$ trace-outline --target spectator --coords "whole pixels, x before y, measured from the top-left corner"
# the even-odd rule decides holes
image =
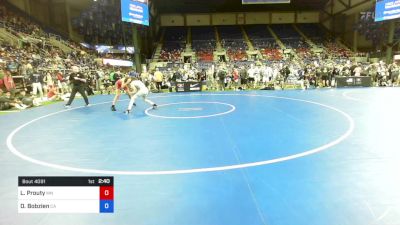
[[[161,93],[162,82],[164,78],[163,73],[160,71],[159,70],[157,67],[156,70],[154,74],[154,82],[156,83],[156,87],[159,93],[160,91]]]
[[[18,63],[16,62],[14,57],[12,57],[8,65],[7,66],[8,71],[14,76],[18,74]]]
[[[14,82],[14,80],[12,76],[10,71],[8,70],[6,70],[5,73],[3,80],[4,85],[7,92],[11,92],[13,96],[15,94],[16,90],[16,86]]]
[[[49,86],[54,86],[54,83],[53,78],[50,72],[47,72],[43,78],[44,85],[43,87],[44,89],[46,95],[48,91],[48,89],[51,87]]]
[[[49,89],[47,95],[47,99],[50,101],[56,101],[61,99],[60,95],[57,89],[54,85],[52,86],[53,85],[49,86]]]
[[[10,92],[6,92],[4,96],[2,93],[4,92],[0,91],[0,107],[5,110],[9,109],[13,107],[14,107],[21,110],[25,109],[29,106],[27,106],[23,104],[18,100],[11,97],[11,93]]]
[[[4,90],[6,89],[4,83],[5,72],[4,69],[0,69],[0,90]]]
[[[226,70],[224,68],[220,68],[218,72],[218,83],[219,89],[220,91],[224,91],[225,89],[225,81],[227,74]]]
[[[60,93],[61,93],[61,95],[67,92],[68,92],[68,86],[62,72],[60,71],[58,71],[56,75],[57,83],[58,88]]]
[[[42,83],[43,83],[42,75],[36,70],[31,76],[30,79],[32,86],[32,93],[35,98],[37,95],[37,93],[39,90],[40,98],[42,101],[44,96],[43,93],[43,87]]]
[[[22,104],[27,106],[28,107],[29,107],[38,106],[34,104],[34,99],[26,95],[26,90],[25,92],[24,90],[19,93],[18,99]]]

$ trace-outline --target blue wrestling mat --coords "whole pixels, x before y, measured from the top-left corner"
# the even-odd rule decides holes
[[[125,96],[117,105],[118,112],[111,112],[110,107],[113,96],[97,96],[90,98],[91,106],[85,107],[82,99],[75,100],[71,109],[64,109],[62,103],[1,116],[0,168],[2,175],[0,186],[2,205],[0,224],[60,225],[64,224],[173,225],[367,225],[400,224],[400,153],[399,149],[400,109],[400,89],[390,88],[370,88],[366,89],[332,89],[301,91],[279,91],[233,92],[186,94],[153,94],[148,97],[159,105],[155,111],[138,98],[132,114],[127,115],[123,113],[129,102]],[[90,214],[17,214],[17,176],[114,176],[114,213],[106,215]]]

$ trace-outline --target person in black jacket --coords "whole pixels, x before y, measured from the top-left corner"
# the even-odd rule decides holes
[[[0,90],[0,110],[7,110],[11,108],[12,106],[10,104],[11,100],[9,98],[4,95],[3,96],[3,92],[1,88]]]
[[[172,77],[169,78],[170,85],[169,90],[169,92],[172,92],[174,86],[175,90],[176,88],[176,82],[181,80],[182,79],[182,75],[179,68],[175,68],[175,72],[173,73]]]
[[[43,100],[43,84],[42,86],[43,81],[43,77],[40,72],[36,69],[33,73],[31,73],[30,77],[30,81],[32,85],[32,94],[36,97],[38,90],[39,92],[41,100]]]
[[[72,85],[72,90],[68,103],[64,106],[67,108],[69,108],[71,104],[74,99],[77,92],[79,92],[84,99],[87,107],[89,104],[88,98],[85,91],[86,89],[86,83],[87,81],[82,73],[79,72],[79,68],[77,66],[73,66],[72,68],[72,72],[69,77],[69,79]]]
[[[290,70],[288,66],[284,66],[286,67],[282,68],[281,73],[282,74],[284,79],[284,83],[286,83],[288,79],[290,74]]]
[[[218,75],[218,83],[219,89],[220,91],[224,91],[225,89],[225,80],[227,76],[227,74],[226,69],[221,67],[218,72],[217,77]]]

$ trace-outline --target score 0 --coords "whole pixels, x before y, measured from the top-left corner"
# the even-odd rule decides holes
[[[112,213],[114,210],[114,187],[112,186],[100,186],[100,213]],[[99,182],[100,184],[100,179]]]

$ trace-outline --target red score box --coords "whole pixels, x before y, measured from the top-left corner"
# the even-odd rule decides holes
[[[100,200],[113,200],[114,198],[114,187],[112,186],[100,186]]]

